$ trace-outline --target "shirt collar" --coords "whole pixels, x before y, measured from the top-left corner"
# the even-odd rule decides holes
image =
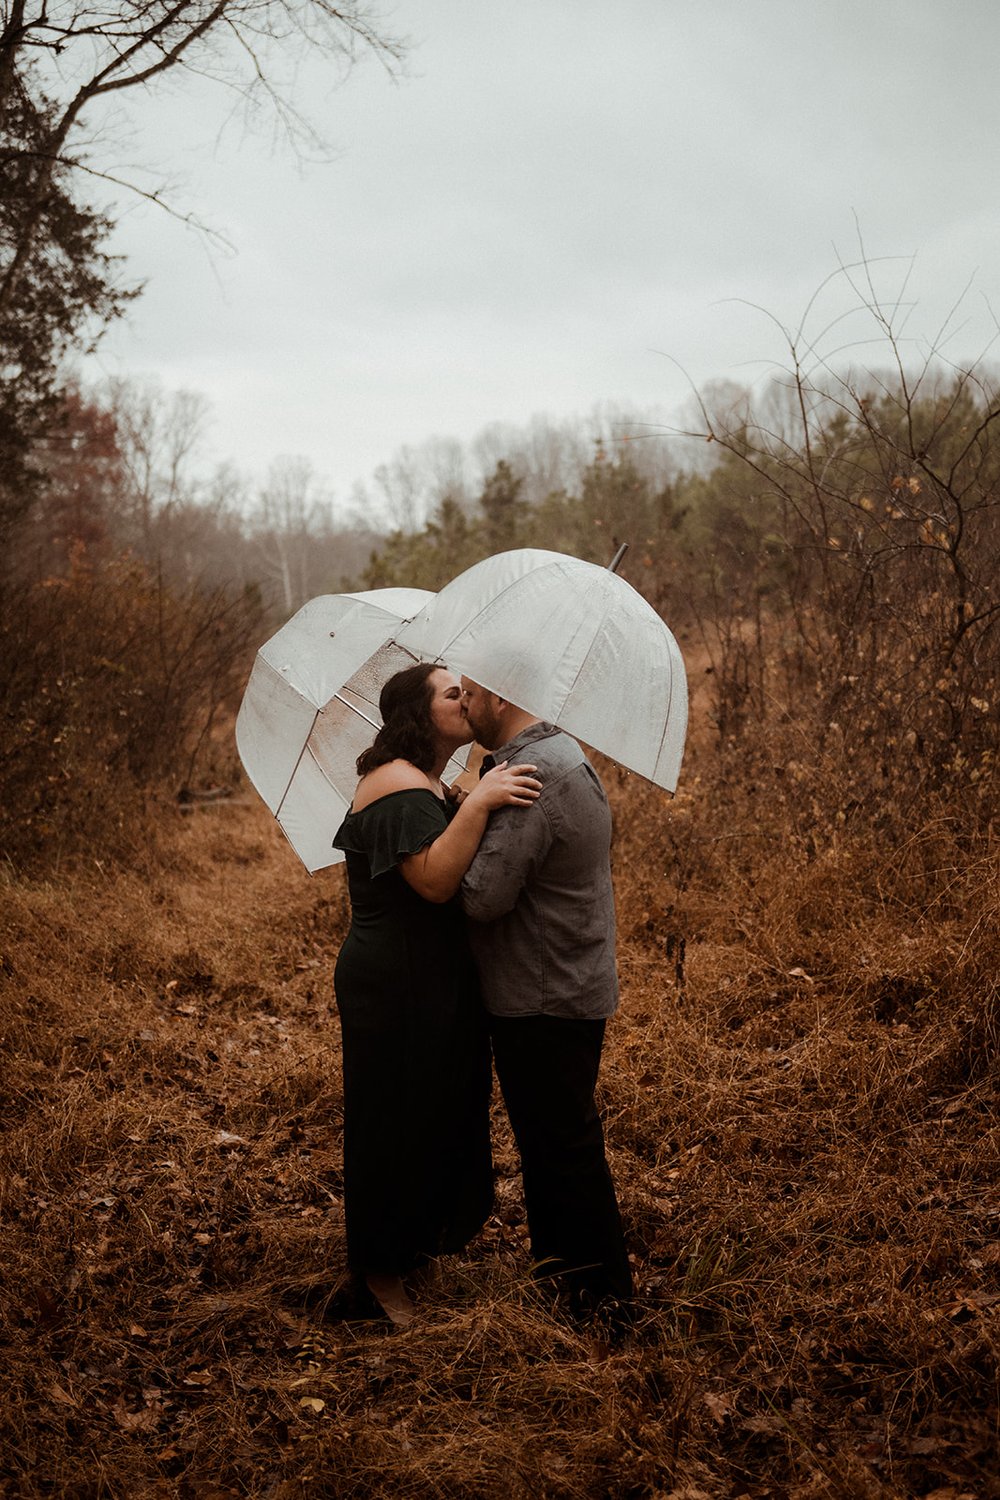
[[[491,752],[495,764],[515,759],[527,745],[549,738],[561,732],[558,727],[546,721],[536,721],[523,729],[505,744]]]

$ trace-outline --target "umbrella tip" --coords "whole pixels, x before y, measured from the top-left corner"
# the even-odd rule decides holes
[[[623,543],[618,549],[614,557],[608,567],[608,571],[615,573],[618,569],[624,556],[628,549],[629,543]]]

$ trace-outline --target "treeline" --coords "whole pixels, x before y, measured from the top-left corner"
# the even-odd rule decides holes
[[[368,586],[408,583],[434,589],[483,556],[508,547],[545,546],[606,564],[622,541],[631,546],[622,571],[672,625],[697,630],[713,657],[719,737],[755,743],[763,726],[794,717],[798,734],[808,724],[806,763],[835,746],[842,761],[837,780],[853,786],[855,764],[877,755],[885,785],[924,789],[944,784],[954,771],[973,788],[992,776],[1000,655],[1000,446],[993,436],[1000,410],[995,388],[983,373],[928,372],[919,383],[885,378],[819,388],[775,385],[756,415],[745,401],[699,413],[714,460],[704,472],[644,470],[649,438],[599,445],[573,493],[561,488],[529,503],[524,474],[501,458],[470,511],[448,496],[420,531],[395,530],[373,554],[362,577]]]
[[[187,67],[272,101],[289,131],[307,127],[280,88],[290,59],[308,54],[344,62],[369,49],[393,67],[403,52],[362,0],[338,6],[229,0],[204,11],[156,4],[54,15],[42,4],[18,5],[0,17],[0,352],[0,842],[15,870],[71,856],[135,853],[147,801],[234,773],[228,724],[256,644],[312,594],[400,582],[435,588],[479,557],[507,546],[546,546],[604,563],[627,540],[625,573],[674,627],[700,639],[712,675],[718,795],[740,797],[759,824],[805,861],[854,831],[900,850],[929,880],[943,867],[939,838],[916,833],[932,825],[967,843],[989,837],[996,787],[1000,458],[996,439],[1000,400],[990,372],[932,354],[915,370],[901,355],[900,294],[879,303],[871,266],[839,268],[888,361],[884,375],[835,374],[841,355],[793,334],[785,378],[753,402],[741,390],[718,390],[702,400],[679,447],[647,417],[606,411],[583,423],[490,429],[468,447],[442,440],[397,453],[340,514],[306,464],[286,459],[253,488],[227,467],[205,476],[199,462],[200,399],[118,384],[96,395],[66,386],[65,360],[95,341],[135,294],[108,248],[112,222],[89,202],[100,113],[109,95],[137,106],[162,75]]]
[[[943,835],[951,848],[983,849],[996,808],[1000,673],[1000,398],[990,373],[928,365],[922,370],[809,382],[804,377],[773,386],[755,410],[746,397],[699,407],[699,438],[714,458],[708,467],[651,473],[640,462],[651,440],[602,442],[580,475],[579,487],[528,501],[524,473],[500,459],[471,510],[447,496],[419,531],[395,530],[372,556],[363,576],[368,586],[406,583],[434,588],[481,557],[510,546],[550,547],[606,564],[622,541],[631,544],[622,571],[675,629],[707,650],[717,739],[716,772],[725,787],[745,789],[745,803],[795,858],[809,860],[853,835],[905,852],[900,877],[909,890],[938,888]]]
[[[192,786],[232,780],[235,772],[228,730],[256,646],[309,596],[348,584],[378,540],[359,525],[336,527],[329,498],[304,461],[280,460],[256,489],[228,467],[207,474],[199,467],[206,408],[200,397],[120,382],[96,394],[66,387],[30,457],[32,479],[5,510],[0,565],[0,693],[4,752],[0,769],[0,837],[9,862],[33,865],[92,849],[100,856],[133,852],[146,834],[140,825],[151,798],[186,796]]]
[[[70,385],[64,392],[43,440],[34,451],[35,482],[16,518],[7,516],[6,577],[39,578],[65,570],[71,558],[85,556],[95,565],[126,552],[179,589],[226,586],[254,590],[266,612],[283,618],[311,596],[356,573],[378,538],[356,517],[338,525],[329,491],[304,459],[277,459],[264,480],[255,484],[227,463],[206,471],[203,459],[209,408],[203,398],[189,392],[166,393],[152,383],[118,381],[88,393]]]
[[[91,846],[127,850],[137,806],[235,775],[228,728],[256,646],[309,597],[325,592],[401,584],[435,589],[482,557],[510,547],[541,546],[607,564],[623,541],[630,545],[622,570],[678,633],[708,652],[720,765],[728,758],[788,814],[787,836],[811,850],[824,835],[855,823],[904,839],[919,798],[941,798],[943,812],[972,831],[982,829],[996,786],[1000,453],[993,436],[1000,405],[984,373],[927,370],[922,376],[771,388],[760,411],[731,390],[703,402],[685,448],[647,421],[604,410],[583,422],[490,429],[468,447],[436,441],[398,454],[353,501],[370,509],[337,520],[328,494],[303,461],[283,460],[253,489],[229,467],[205,475],[199,466],[205,406],[197,397],[120,383],[96,395],[69,388],[33,459],[37,479],[17,518],[8,518],[0,584],[4,633],[0,667],[5,742],[0,829],[10,861],[43,861]]]
[[[414,548],[422,544],[421,517],[461,513],[471,535],[477,534],[477,470],[503,451],[484,490],[497,542],[507,531],[503,476],[509,473],[516,504],[544,516],[574,509],[568,489],[580,482],[587,496],[604,460],[592,434],[621,430],[622,414],[606,410],[581,423],[535,421],[524,429],[492,427],[467,448],[438,440],[399,452],[375,474],[370,494],[358,488],[346,513],[303,459],[280,459],[255,483],[227,464],[207,470],[204,459],[207,404],[194,393],[164,391],[152,383],[118,381],[90,391],[67,383],[56,393],[18,471],[6,469],[0,509],[0,697],[4,752],[0,766],[0,837],[7,860],[18,869],[82,855],[130,857],[143,846],[147,808],[238,777],[229,730],[257,645],[315,594],[374,586],[400,544],[390,520],[407,518]],[[669,462],[663,447],[648,447],[641,483],[647,489]],[[442,575],[464,566],[461,548],[439,560]],[[563,484],[559,503],[547,491],[557,482]]]
[[[20,0],[0,8],[0,694],[3,740],[0,764],[0,844],[14,869],[88,851],[99,857],[142,847],[141,815],[149,793],[211,772],[214,731],[245,675],[247,646],[260,632],[270,601],[289,610],[302,593],[321,588],[343,550],[314,479],[300,464],[279,467],[254,499],[256,519],[246,524],[231,473],[195,484],[192,463],[201,403],[189,397],[162,398],[120,387],[98,401],[66,386],[66,361],[91,348],[139,291],[109,246],[114,220],[92,202],[98,184],[115,183],[195,224],[168,186],[137,167],[131,180],[119,177],[121,130],[162,82],[192,73],[220,84],[220,97],[242,101],[249,121],[267,114],[292,141],[317,141],[288,81],[310,57],[343,77],[359,54],[372,53],[393,72],[405,50],[363,0],[221,0],[218,4],[115,3],[97,10]]]

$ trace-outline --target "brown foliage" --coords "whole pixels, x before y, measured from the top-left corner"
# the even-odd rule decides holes
[[[0,769],[0,836],[6,860],[16,868],[48,869],[63,858],[89,851],[97,859],[126,857],[140,847],[149,830],[141,825],[150,796],[175,794],[196,774],[211,777],[221,769],[212,738],[221,710],[233,702],[244,681],[252,654],[247,639],[259,628],[254,597],[197,590],[171,591],[154,572],[128,557],[93,564],[84,548],[76,547],[65,571],[34,581],[8,582],[0,594],[0,686],[4,751]],[[233,758],[227,742],[223,757],[231,773]]]
[[[530,1282],[515,1152],[497,1109],[498,1212],[466,1258],[444,1262],[412,1328],[394,1333],[352,1294],[345,1270],[340,1197],[340,1075],[330,974],[348,916],[341,872],[305,878],[262,807],[213,804],[162,830],[142,869],[7,883],[0,934],[7,1104],[0,1283],[9,1422],[0,1463],[11,1496],[343,1496],[609,1497],[704,1496],[888,1497],[994,1495],[1000,1308],[997,1100],[997,849],[992,832],[971,839],[934,805],[912,811],[909,843],[893,843],[856,817],[802,820],[819,784],[760,774],[779,751],[767,738],[744,762],[710,733],[708,686],[689,647],[694,709],[690,759],[676,800],[603,763],[615,811],[622,1010],[610,1028],[602,1090],[608,1137],[640,1291],[638,1328],[621,1346],[563,1323]]]
[[[993,437],[1000,415],[1000,396],[994,380],[975,368],[942,375],[931,361],[914,377],[899,364],[890,379],[844,377],[821,386],[802,373],[795,343],[791,344],[795,378],[772,392],[772,412],[742,412],[737,423],[717,423],[704,411],[707,433],[722,449],[722,460],[706,482],[710,508],[743,528],[738,556],[702,582],[701,618],[718,676],[717,712],[721,735],[754,738],[758,725],[789,727],[778,755],[832,772],[846,788],[844,802],[873,822],[893,797],[908,804],[902,819],[887,809],[895,835],[908,829],[911,800],[942,793],[966,828],[979,830],[997,781],[1000,608],[996,582],[1000,563],[1000,454]],[[898,362],[899,352],[890,330],[887,344]]]
[[[997,483],[995,392],[971,372],[935,389],[902,373],[875,393],[794,384],[793,424],[740,422],[712,435],[728,455],[716,471],[645,510],[623,465],[593,478],[595,504],[649,519],[643,586],[660,604],[686,597],[701,638],[681,639],[693,692],[688,758],[675,800],[603,762],[615,813],[622,1008],[609,1033],[601,1101],[640,1293],[636,1331],[622,1344],[565,1323],[530,1279],[515,1151],[496,1109],[497,1213],[465,1258],[443,1262],[412,1328],[394,1334],[351,1289],[344,1258],[340,1172],[341,1090],[330,978],[348,917],[342,873],[307,879],[254,799],[201,805],[185,820],[146,805],[189,779],[199,746],[223,754],[212,733],[248,666],[249,602],[172,592],[131,561],[93,567],[79,551],[63,573],[5,596],[0,680],[6,725],[0,819],[7,854],[0,921],[0,1044],[7,1104],[0,1170],[0,1290],[9,1427],[0,1447],[0,1482],[12,1496],[480,1497],[484,1500],[755,1497],[999,1498],[1000,1254],[997,1101],[1000,1013],[996,807]],[[735,540],[688,566],[672,542],[687,507],[710,541],[729,526]],[[437,567],[462,516],[453,508],[422,536]],[[542,519],[574,520],[561,500]]]

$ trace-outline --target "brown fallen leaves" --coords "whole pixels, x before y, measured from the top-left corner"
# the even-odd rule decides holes
[[[344,1495],[503,1500],[698,1497],[990,1500],[999,1494],[995,1463],[1000,1327],[1000,1143],[990,994],[999,967],[984,864],[967,880],[952,861],[948,919],[877,901],[886,852],[846,843],[822,862],[769,837],[732,845],[720,787],[689,797],[676,829],[660,794],[607,773],[615,803],[622,1009],[609,1028],[600,1099],[640,1294],[635,1335],[620,1346],[567,1324],[531,1282],[516,1155],[496,1105],[497,1206],[484,1235],[421,1293],[415,1324],[393,1334],[349,1284],[343,1252],[338,1029],[329,984],[347,909],[338,873],[308,882],[255,806],[231,810],[224,830],[192,814],[143,878],[125,873],[8,888],[0,917],[0,947],[7,961],[0,1014],[9,1101],[0,1151],[0,1294],[9,1421],[0,1443],[0,1476],[17,1500],[102,1494],[196,1500],[317,1500]]]

